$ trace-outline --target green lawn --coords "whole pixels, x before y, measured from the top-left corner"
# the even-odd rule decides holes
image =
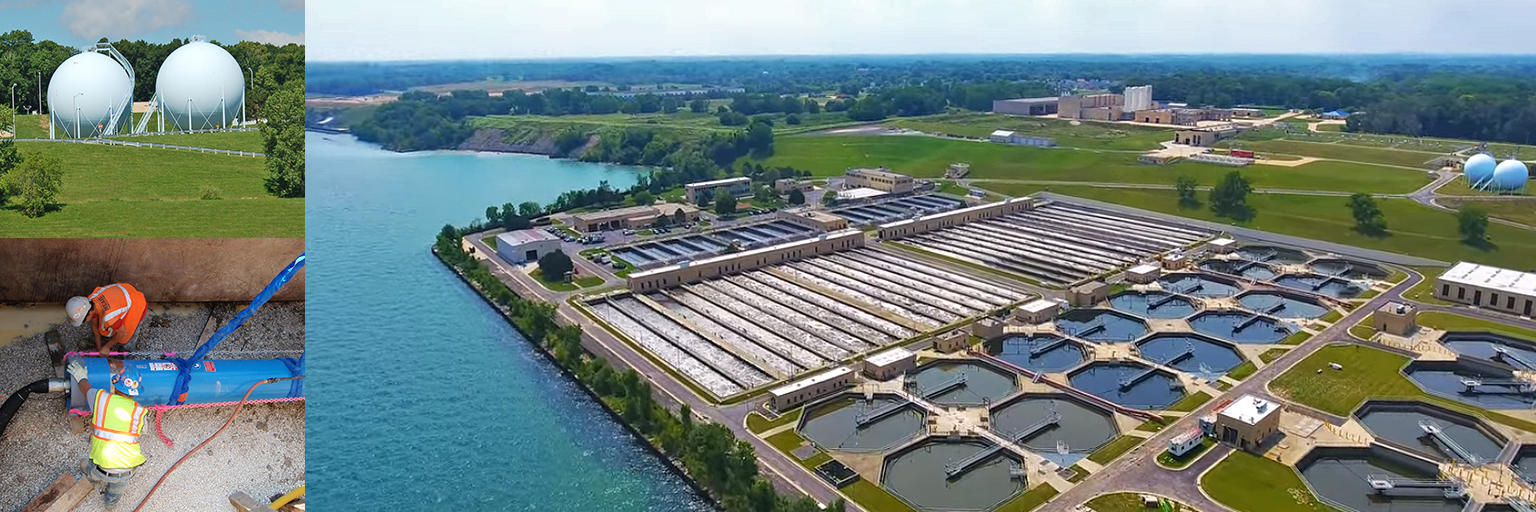
[[[1182,398],[1168,407],[1167,410],[1172,411],[1187,412],[1192,411],[1209,401],[1212,397],[1208,394],[1202,391]]]
[[[498,240],[496,235],[487,235],[481,238],[481,242],[490,249],[495,250],[498,248]]]
[[[1536,342],[1536,330],[1507,325],[1464,316],[1440,312],[1421,312],[1417,318],[1417,323],[1422,326],[1451,331],[1486,331],[1529,340]]]
[[[1145,507],[1139,495],[1134,493],[1113,493],[1093,498],[1087,502],[1087,506],[1097,512],[1147,512],[1155,509],[1149,509]],[[1183,510],[1183,505],[1175,503],[1175,510]]]
[[[1261,361],[1267,364],[1278,358],[1290,350],[1289,349],[1279,348],[1273,348],[1275,349],[1270,349],[1260,354]]]
[[[1167,451],[1160,452],[1156,459],[1159,464],[1170,468],[1179,469],[1186,467],[1215,445],[1215,440],[1206,436],[1199,446],[1186,453],[1181,456],[1176,457],[1172,455]]]
[[[1005,502],[994,510],[994,512],[1026,512],[1034,509],[1045,503],[1060,493],[1048,483],[1043,483]]]
[[[1301,140],[1252,140],[1244,137],[1226,141],[1218,145],[1226,148],[1233,144],[1239,144],[1244,148],[1254,150],[1262,154],[1269,152],[1359,162],[1375,163],[1420,168],[1428,170],[1424,163],[1437,157],[1439,153],[1424,151],[1414,151],[1330,143],[1331,138],[1319,138],[1320,142]]]
[[[1121,436],[1108,443],[1095,451],[1086,458],[1089,460],[1101,464],[1106,464],[1128,451],[1141,442],[1144,439],[1134,436]]]
[[[1330,310],[1318,319],[1321,321],[1331,323],[1337,322],[1339,320],[1343,318],[1343,313],[1336,310]]]
[[[747,428],[754,433],[760,433],[782,425],[788,424],[797,421],[801,415],[804,409],[797,409],[789,413],[781,415],[778,419],[770,420],[756,412],[751,413],[747,416],[746,421]]]
[[[1400,373],[1401,368],[1408,362],[1408,358],[1393,353],[1358,345],[1333,345],[1321,349],[1270,383],[1271,389],[1283,397],[1336,415],[1346,415],[1370,396],[1411,396],[1421,394],[1420,389]],[[1343,370],[1333,370],[1328,363],[1342,364]]]
[[[862,478],[840,490],[847,496],[869,512],[917,512],[914,508],[879,486],[867,480]]]
[[[1242,451],[1235,451],[1200,477],[1200,486],[1213,499],[1239,512],[1342,512],[1317,500],[1291,467],[1269,459]]]
[[[1463,204],[1471,204],[1485,210],[1490,217],[1499,218],[1531,226],[1536,226],[1536,199],[1524,200],[1502,200],[1488,201],[1449,199],[1444,199],[1439,202],[1448,207],[1458,208]]]
[[[115,137],[116,139],[128,142],[137,142],[186,146],[260,153],[264,151],[264,141],[259,131],[255,130],[243,131],[184,134],[172,134],[150,135]]]
[[[1438,267],[1415,267],[1414,270],[1423,275],[1423,280],[1405,291],[1402,296],[1407,299],[1428,304],[1445,305],[1452,305],[1451,302],[1440,299],[1433,296],[1433,287],[1437,276],[1442,273],[1446,269]]]
[[[1155,420],[1148,420],[1137,427],[1136,430],[1150,432],[1157,432],[1166,427],[1166,424]]]
[[[793,460],[794,456],[790,452],[802,446],[805,442],[804,438],[800,436],[797,432],[790,430],[766,438],[767,442],[774,447],[790,456]]]
[[[1370,340],[1377,331],[1367,323],[1363,321],[1361,323],[1351,326],[1348,330],[1349,334],[1362,340]]]
[[[1251,361],[1245,361],[1231,370],[1226,375],[1226,376],[1239,381],[1244,379],[1257,371],[1257,366]]]
[[[1288,345],[1298,345],[1312,337],[1311,333],[1304,331],[1297,331],[1281,341],[1281,344]]]
[[[169,199],[197,199],[204,184],[219,187],[224,199],[262,198],[269,197],[262,182],[267,176],[264,158],[220,155],[173,150],[125,147],[91,144],[32,142],[17,142],[18,147],[24,156],[43,154],[60,159],[64,171],[64,186],[59,200],[65,203],[81,200]]]
[[[1015,131],[1028,136],[1047,137],[1055,139],[1059,146],[1073,148],[1128,150],[1143,150],[1156,149],[1159,142],[1172,140],[1174,130],[1133,125],[1120,125],[1086,122],[1075,125],[1065,120],[1017,117],[970,113],[959,113],[900,119],[886,123],[890,126],[955,136],[987,138],[994,130],[1001,129]]]
[[[1341,197],[1310,196],[1281,194],[1252,194],[1248,203],[1257,211],[1257,218],[1243,225],[1249,228],[1446,261],[1471,261],[1510,268],[1523,268],[1529,265],[1531,254],[1536,254],[1536,232],[1497,224],[1489,225],[1488,232],[1494,248],[1484,250],[1461,243],[1455,214],[1425,207],[1406,199],[1379,199],[1378,203],[1389,225],[1390,234],[1383,238],[1368,237],[1353,231],[1354,222]],[[1052,192],[1125,205],[1170,214],[1207,220],[1231,222],[1215,218],[1208,208],[1184,210],[1178,207],[1175,192],[1171,190],[1115,189],[1074,186],[1049,186]],[[1041,186],[988,183],[987,188],[1012,196],[1026,195],[1046,188]]]
[[[536,269],[529,274],[542,286],[552,291],[561,292],[568,292],[575,291],[579,288],[576,284],[569,282],[547,280],[542,272],[542,269]]]
[[[61,237],[168,238],[202,237],[213,238],[302,238],[305,232],[304,199],[262,198],[258,199],[188,200],[154,200],[92,201],[70,202],[38,218],[29,218],[12,209],[0,209],[0,236],[51,238]]]
[[[1165,167],[1138,164],[1135,154],[1010,146],[990,143],[910,136],[783,137],[775,142],[775,155],[758,163],[767,166],[788,166],[812,171],[817,176],[841,175],[847,168],[885,166],[896,171],[924,178],[939,178],[950,163],[971,163],[971,179],[1001,179],[1159,184],[1172,185],[1178,176],[1187,175],[1204,185],[1212,185],[1234,168],[1212,164],[1185,162]],[[1241,169],[1255,188],[1406,193],[1417,189],[1430,182],[1425,174],[1407,170],[1342,162],[1315,162],[1304,166],[1288,167],[1256,165]],[[1345,199],[1335,198],[1342,210]]]
[[[48,138],[48,132],[47,115],[16,115],[17,133],[17,138]]]

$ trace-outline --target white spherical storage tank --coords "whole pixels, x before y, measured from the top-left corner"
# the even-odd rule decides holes
[[[1527,166],[1519,160],[1509,159],[1498,164],[1487,187],[1491,190],[1504,191],[1514,191],[1523,189],[1529,177],[1529,171]]]
[[[1464,166],[1464,173],[1470,185],[1479,185],[1489,180],[1493,175],[1497,162],[1492,156],[1486,153],[1479,153],[1469,158]]]
[[[87,51],[66,59],[54,72],[48,84],[47,99],[54,127],[68,138],[83,138],[127,132],[131,121],[131,98],[133,83],[126,69],[113,58],[98,52]],[[114,131],[111,121],[115,114],[119,120]]]
[[[239,121],[244,97],[244,75],[236,60],[224,49],[211,43],[195,39],[175,50],[166,58],[159,70],[156,83],[156,91],[166,119],[178,130],[202,130],[227,128]]]

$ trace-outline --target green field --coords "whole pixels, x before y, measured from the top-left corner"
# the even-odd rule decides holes
[[[1448,199],[1443,199],[1438,202],[1447,207],[1459,208],[1463,204],[1471,204],[1483,209],[1492,217],[1503,219],[1531,226],[1536,226],[1536,198],[1529,200],[1501,200],[1487,201]]]
[[[1191,412],[1212,399],[1210,395],[1202,391],[1191,395],[1186,396],[1169,406],[1167,410],[1172,411]]]
[[[186,146],[260,153],[264,151],[264,143],[260,132],[255,130],[245,131],[183,134],[170,134],[114,137],[125,142],[137,142]]]
[[[1086,459],[1101,464],[1106,464],[1123,454],[1142,442],[1144,439],[1133,436],[1121,436],[1111,441],[1090,454]]]
[[[1275,349],[1270,349],[1260,354],[1260,360],[1266,364],[1278,358],[1290,350],[1289,349],[1281,348],[1273,348]]]
[[[1442,305],[1453,305],[1448,301],[1442,300],[1433,296],[1433,287],[1436,277],[1446,269],[1438,267],[1415,267],[1415,270],[1424,276],[1424,279],[1403,293],[1402,296],[1410,300],[1431,304]]]
[[[1256,209],[1257,217],[1243,226],[1255,229],[1452,262],[1464,260],[1511,268],[1528,268],[1531,254],[1536,254],[1536,232],[1497,224],[1488,226],[1489,237],[1495,248],[1485,251],[1461,243],[1455,214],[1427,208],[1407,199],[1380,199],[1378,203],[1389,225],[1389,236],[1382,238],[1369,237],[1353,231],[1354,221],[1345,205],[1346,198],[1338,197],[1278,194],[1252,194],[1248,203]],[[1170,214],[1215,221],[1230,222],[1216,217],[1208,208],[1183,210],[1178,207],[1175,191],[1169,190],[1118,189],[1075,186],[1049,186],[1053,192],[1113,203]],[[985,183],[986,188],[1011,196],[1025,195],[1048,188],[1036,185]]]
[[[173,150],[70,143],[22,142],[16,143],[24,156],[42,153],[59,159],[64,170],[63,187],[56,209],[39,218],[28,218],[11,208],[0,210],[0,234],[7,236],[66,237],[302,237],[304,232],[304,199],[281,199],[270,196],[262,184],[267,175],[262,158],[215,155]],[[199,200],[204,185],[219,188],[221,200]]]
[[[1245,136],[1218,144],[1223,147],[1236,145],[1263,153],[1269,152],[1358,162],[1375,163],[1427,169],[1423,164],[1436,157],[1439,153],[1381,148],[1364,147],[1352,145],[1296,140],[1252,140]]]
[[[17,138],[48,138],[47,115],[16,115],[16,123],[18,125],[17,134]]]
[[[1053,498],[1060,492],[1048,483],[1043,483],[1005,502],[994,510],[994,512],[1026,512],[1036,508]]]
[[[574,127],[582,129],[642,127],[655,129],[659,131],[695,135],[705,135],[712,132],[730,133],[744,130],[746,126],[726,126],[720,124],[718,116],[713,113],[693,113],[685,110],[672,114],[618,114],[550,116],[520,115],[502,115],[471,118],[470,125],[479,128],[493,128],[516,131],[538,126],[546,133],[554,133],[567,127]],[[755,118],[766,118],[772,120],[774,131],[779,134],[791,134],[842,125],[859,124],[848,119],[844,112],[822,112],[815,114],[796,114],[801,122],[797,125],[787,124],[787,114],[777,113],[761,114],[748,117]]]
[[[993,131],[1000,129],[1014,131],[1029,136],[1054,138],[1059,146],[1071,148],[1125,150],[1148,150],[1158,148],[1159,142],[1172,140],[1173,130],[1134,125],[1085,122],[1075,125],[1065,120],[1006,116],[993,114],[963,113],[899,119],[885,123],[889,126],[954,136],[987,138]]]
[[[774,155],[760,163],[766,166],[787,166],[810,170],[817,176],[840,176],[847,168],[883,166],[921,178],[939,178],[950,163],[962,162],[971,163],[971,179],[1002,179],[1157,184],[1171,185],[1179,175],[1188,175],[1205,185],[1212,185],[1234,168],[1219,165],[1189,162],[1163,167],[1137,163],[1135,154],[1023,147],[915,136],[848,136],[844,137],[798,136],[776,140]],[[1308,165],[1293,167],[1255,165],[1241,169],[1256,188],[1405,193],[1417,189],[1430,182],[1425,174],[1406,170],[1341,162],[1316,162]]]
[[[1152,510],[1145,507],[1139,495],[1132,493],[1114,493],[1093,498],[1087,502],[1087,506],[1097,512],[1146,512]],[[1175,511],[1184,507],[1176,506]]]
[[[1536,342],[1536,330],[1507,325],[1464,316],[1441,312],[1421,312],[1416,319],[1419,325],[1441,330],[1456,331],[1487,331]]]
[[[1235,510],[1242,512],[1342,512],[1337,509],[1318,501],[1291,467],[1269,459],[1243,451],[1235,451],[1200,477],[1199,486],[1213,499]]]
[[[255,199],[227,199],[211,201],[191,200],[136,200],[71,202],[38,218],[28,218],[13,209],[0,210],[0,237],[72,238],[76,237],[169,238],[201,237],[212,238],[295,238],[304,236],[304,199],[269,198]]]
[[[1231,369],[1226,375],[1226,376],[1239,381],[1244,379],[1257,371],[1257,366],[1251,361],[1246,361]]]

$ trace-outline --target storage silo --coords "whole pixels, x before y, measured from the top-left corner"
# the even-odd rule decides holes
[[[245,87],[244,74],[235,59],[221,47],[205,41],[199,36],[194,36],[191,41],[172,52],[164,61],[159,71],[156,83],[156,95],[164,117],[180,131],[219,129],[227,128],[241,121]]]
[[[1497,164],[1496,160],[1490,155],[1486,153],[1479,153],[1469,158],[1464,166],[1463,171],[1468,181],[1468,185],[1475,187],[1480,186],[1492,178]]]
[[[131,65],[107,43],[101,43],[65,60],[54,72],[48,84],[47,98],[51,116],[50,138],[54,136],[55,130],[62,131],[65,138],[97,137],[127,132],[131,121],[132,95],[134,80]]]
[[[1485,188],[1492,191],[1509,192],[1523,190],[1529,177],[1529,168],[1522,162],[1515,159],[1508,159],[1498,164]]]

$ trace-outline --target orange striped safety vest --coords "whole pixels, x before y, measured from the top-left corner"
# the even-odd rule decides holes
[[[96,331],[104,337],[111,337],[115,334],[126,334],[125,339],[130,339],[147,311],[147,303],[142,294],[131,285],[123,283],[119,283],[96,288],[88,298],[97,314]]]

